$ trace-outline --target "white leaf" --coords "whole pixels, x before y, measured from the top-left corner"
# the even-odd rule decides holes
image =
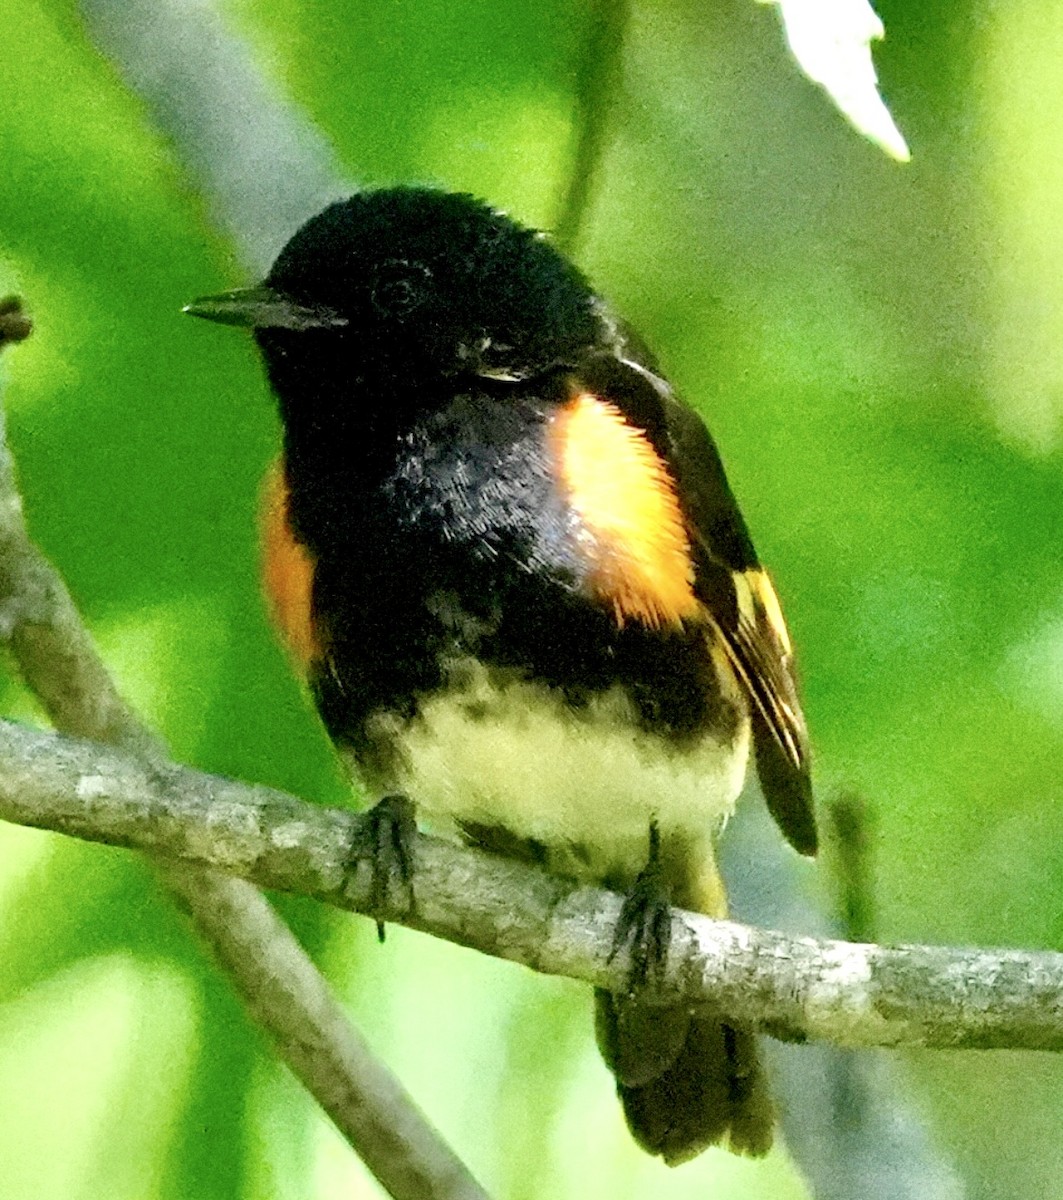
[[[839,109],[857,130],[898,161],[909,161],[910,154],[906,143],[879,94],[869,43],[884,36],[884,27],[867,0],[759,0],[763,3],[776,3],[780,11],[789,47],[806,75],[825,89]]]

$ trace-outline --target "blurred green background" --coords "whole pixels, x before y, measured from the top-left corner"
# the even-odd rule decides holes
[[[875,57],[884,94],[914,153],[903,168],[860,139],[790,61],[773,10],[746,0],[644,0],[633,13],[615,122],[579,258],[604,293],[646,335],[678,388],[708,415],[763,556],[775,573],[798,645],[822,796],[856,788],[871,804],[878,939],[1063,948],[1063,87],[1063,8],[1049,0],[888,0],[877,5],[888,32]],[[277,443],[277,424],[248,340],[180,317],[187,299],[244,281],[230,246],[208,223],[204,202],[136,98],[88,42],[72,0],[25,1],[4,6],[0,74],[0,291],[20,290],[38,322],[34,338],[5,356],[6,401],[32,529],[67,578],[125,691],[184,762],[340,802],[346,793],[316,721],[268,632],[256,588],[256,484]],[[270,1056],[145,866],[128,854],[0,826],[0,1199],[5,1200],[288,1200],[379,1195],[321,1115]],[[383,1056],[498,1197],[803,1197],[784,1150],[753,1164],[716,1152],[672,1173],[632,1149],[593,1044],[586,991],[395,929],[380,949],[369,922],[281,902]],[[542,227],[555,222],[568,168],[586,8],[575,0],[501,4],[478,0],[232,0],[227,11],[270,75],[318,123],[351,176],[367,183],[418,181],[473,191]],[[1063,1197],[1063,1060],[1001,1052],[905,1055],[912,1096],[977,1197]],[[4,712],[39,719],[13,680],[6,682]]]

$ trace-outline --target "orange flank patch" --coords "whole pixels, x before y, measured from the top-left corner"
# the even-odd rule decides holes
[[[553,434],[560,475],[571,505],[581,521],[581,545],[590,564],[590,583],[596,597],[612,607],[619,625],[633,619],[655,628],[678,623],[698,615],[700,608],[693,591],[694,574],[688,541],[673,479],[643,430],[631,425],[615,405],[586,393],[578,394],[556,415]]]
[[[320,653],[311,618],[311,596],[314,566],[310,554],[293,536],[288,519],[288,490],[281,459],[271,465],[264,479],[261,497],[261,563],[262,583],[269,605],[271,617],[283,636],[284,642],[299,666],[305,670]]]

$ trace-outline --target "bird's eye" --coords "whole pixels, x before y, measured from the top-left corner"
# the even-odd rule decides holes
[[[426,297],[432,272],[424,265],[403,260],[393,259],[382,264],[376,274],[371,291],[371,301],[377,312],[384,316],[401,319],[407,316],[419,307]]]

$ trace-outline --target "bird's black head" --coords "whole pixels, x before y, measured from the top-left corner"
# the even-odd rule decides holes
[[[362,387],[385,403],[419,402],[462,376],[518,381],[571,361],[598,339],[599,323],[594,297],[580,273],[541,236],[471,197],[424,189],[398,188],[356,195],[332,205],[306,223],[283,248],[262,287],[195,302],[187,311],[230,323],[253,326],[274,387],[289,418],[294,406],[355,405]]]

